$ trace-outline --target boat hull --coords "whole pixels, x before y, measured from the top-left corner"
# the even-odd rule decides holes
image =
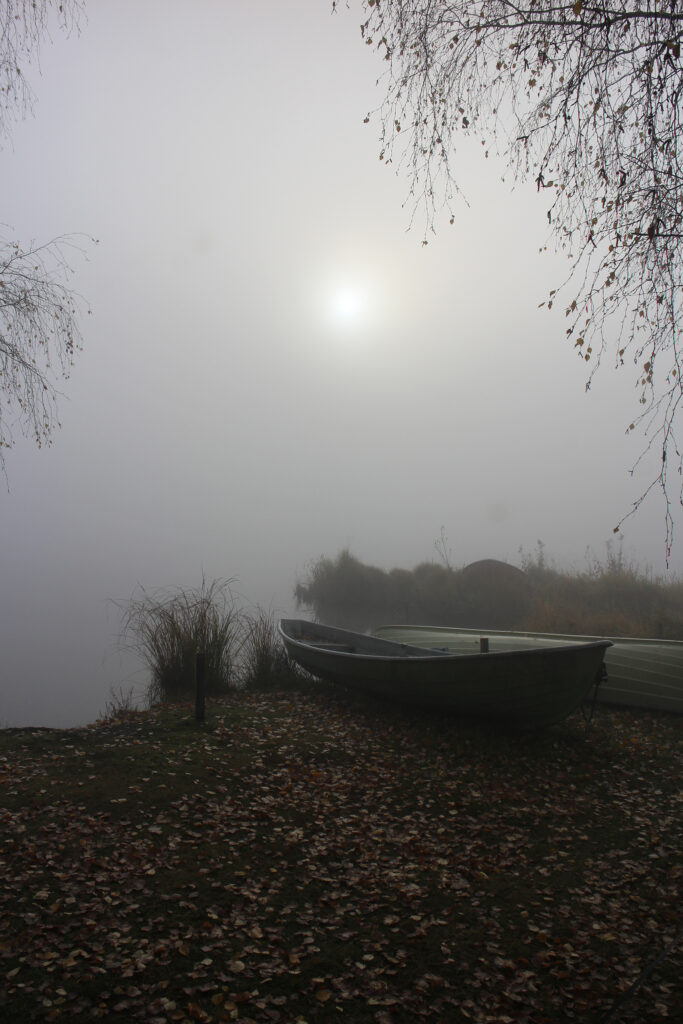
[[[649,639],[610,637],[612,645],[605,653],[606,679],[601,683],[597,695],[598,702],[618,706],[627,706],[683,714],[683,642]],[[531,642],[546,646],[550,644],[563,645],[568,641],[591,642],[600,638],[562,634],[539,634],[491,630],[487,631],[444,627],[393,625],[379,628],[374,632],[378,637],[430,648],[441,648],[450,652],[471,650],[477,647],[481,636],[488,637],[491,650],[496,649],[496,645],[509,648],[510,644],[527,645]]]
[[[577,708],[590,695],[601,672],[604,656],[610,641],[600,640],[588,643],[554,644],[548,647],[484,653],[476,651],[459,654],[434,650],[299,620],[281,620],[279,627],[281,638],[290,658],[313,675],[386,699],[427,708],[504,721],[532,728],[559,722]]]

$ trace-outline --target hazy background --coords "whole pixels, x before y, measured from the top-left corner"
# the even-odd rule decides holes
[[[85,232],[101,241],[73,259],[75,288],[86,298],[85,342],[60,406],[62,427],[48,451],[21,440],[7,458],[9,489],[0,487],[3,529],[0,562],[0,724],[72,725],[92,720],[133,667],[116,650],[119,616],[113,601],[128,598],[136,586],[197,585],[202,575],[235,577],[244,600],[292,612],[292,589],[313,561],[348,546],[359,559],[387,568],[438,558],[434,545],[444,527],[455,566],[486,556],[515,562],[541,538],[556,564],[584,568],[586,548],[601,557],[613,528],[647,481],[628,475],[641,444],[623,433],[638,407],[630,369],[614,374],[608,361],[589,395],[584,392],[586,369],[564,338],[564,316],[536,307],[567,273],[563,259],[537,253],[546,240],[545,205],[533,188],[515,190],[500,182],[503,166],[463,148],[458,165],[470,204],[424,248],[420,225],[408,233],[407,182],[378,161],[377,126],[362,121],[383,95],[374,85],[383,64],[360,40],[358,5],[333,17],[328,0],[267,0],[257,5],[221,0],[95,0],[78,34],[43,46],[39,68],[27,72],[39,101],[0,156],[3,208],[8,237],[44,241],[65,232]],[[624,528],[625,555],[664,573],[664,510],[654,499]],[[359,307],[353,316],[335,308],[341,290],[352,289]],[[670,568],[683,568],[683,538],[679,539]]]

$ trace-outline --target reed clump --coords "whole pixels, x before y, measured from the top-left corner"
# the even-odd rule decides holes
[[[147,690],[149,705],[185,699],[194,692],[196,655],[199,650],[205,654],[205,690],[207,697],[223,696],[237,681],[237,663],[242,640],[241,616],[231,589],[232,580],[215,580],[208,582],[202,578],[201,587],[148,593],[144,589],[124,606],[122,628],[124,645],[138,653],[149,669],[151,676]]]
[[[274,613],[258,607],[248,612],[239,605],[231,588],[232,580],[215,580],[208,582],[203,579],[200,587],[193,589],[176,588],[152,593],[142,590],[123,606],[122,629],[122,645],[142,658],[150,674],[145,696],[149,706],[192,699],[196,691],[196,656],[199,651],[205,655],[205,695],[210,698],[222,697],[232,689],[272,690],[296,687],[302,682],[302,672],[289,662],[279,637]],[[112,717],[123,711],[129,711],[134,702],[131,691],[108,702],[104,717]]]

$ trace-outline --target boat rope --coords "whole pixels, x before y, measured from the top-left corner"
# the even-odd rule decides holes
[[[605,1014],[599,1019],[598,1024],[611,1024],[615,1019],[615,1015],[623,1006],[638,990],[641,986],[650,976],[659,964],[673,951],[683,938],[683,926],[673,939],[651,963],[645,967],[638,977],[626,991],[619,997]]]
[[[600,685],[607,677],[607,669],[603,661],[596,676],[589,713],[586,714],[584,703],[581,707],[582,714],[587,728],[591,724],[594,714]]]

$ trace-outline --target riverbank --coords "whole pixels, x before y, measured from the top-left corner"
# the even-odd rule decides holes
[[[600,708],[588,730],[580,714],[536,737],[499,733],[321,693],[238,693],[209,707],[206,725],[197,726],[187,705],[128,714],[86,729],[0,732],[0,922],[0,959],[7,984],[0,998],[0,1016],[13,1020],[125,1021],[364,1022],[395,1024],[424,1020],[599,1024],[622,999],[616,1021],[653,1023],[674,1015],[683,997],[683,949],[679,941],[683,847],[681,718]]]

